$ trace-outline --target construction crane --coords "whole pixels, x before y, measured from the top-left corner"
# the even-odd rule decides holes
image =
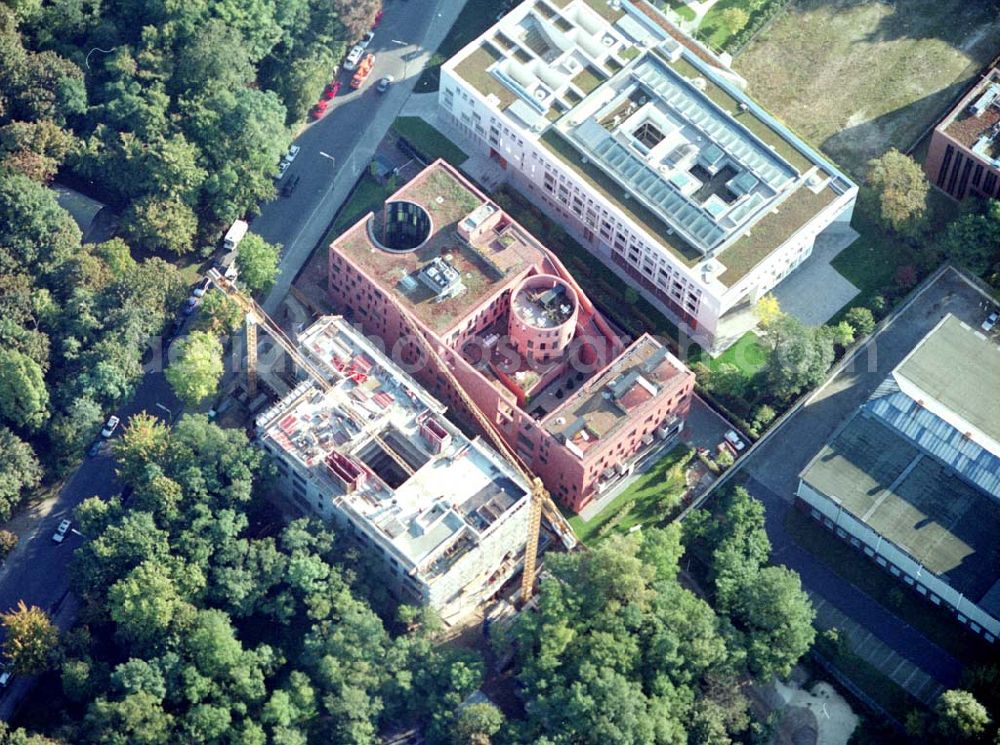
[[[572,549],[578,542],[572,528],[560,512],[540,478],[534,474],[523,460],[508,444],[493,422],[466,392],[447,362],[430,341],[418,331],[419,327],[407,309],[400,306],[400,310],[413,331],[412,336],[428,356],[433,359],[471,415],[494,447],[510,464],[529,486],[530,493],[528,526],[521,589],[521,602],[526,603],[533,597],[542,514],[554,528],[566,547]],[[213,268],[208,275],[219,289],[236,302],[245,314],[247,326],[248,356],[248,389],[252,381],[256,382],[256,349],[249,349],[251,338],[256,346],[256,325],[262,326],[300,368],[326,392],[334,387],[323,374],[299,352],[297,347],[256,302],[242,293],[235,284]],[[404,460],[374,434],[374,438],[391,457],[410,475],[414,472]]]
[[[208,274],[213,283],[238,305],[245,315],[246,326],[248,373],[248,392],[252,397],[256,392],[257,370],[257,325],[262,326],[272,338],[307,375],[326,393],[334,388],[328,377],[299,352],[297,346],[253,299],[243,294],[235,284],[215,269],[211,269]],[[358,421],[359,430],[368,431],[372,438],[397,464],[409,476],[413,476],[414,469],[390,446],[375,432],[365,425],[366,417],[345,399],[342,403]],[[340,371],[336,371],[335,376],[338,380],[346,376]]]

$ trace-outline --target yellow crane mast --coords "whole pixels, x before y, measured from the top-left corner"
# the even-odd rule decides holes
[[[567,548],[572,548],[578,543],[574,532],[555,504],[540,478],[532,472],[520,457],[506,442],[494,423],[465,391],[447,362],[430,341],[418,331],[418,326],[406,308],[399,307],[412,330],[412,336],[428,356],[434,360],[478,425],[498,452],[504,457],[529,485],[530,492],[529,513],[521,591],[521,602],[527,602],[533,596],[541,522],[543,513]],[[246,315],[248,330],[247,337],[256,339],[256,330],[249,332],[251,325],[261,325],[292,359],[300,367],[326,392],[333,386],[298,350],[296,346],[256,302],[242,293],[235,284],[213,268],[208,275],[216,285],[240,306]],[[256,381],[256,368],[250,363],[256,360],[256,349],[252,353],[248,351],[248,381]],[[383,450],[390,454],[407,473],[412,474],[412,470],[390,447],[384,446]]]

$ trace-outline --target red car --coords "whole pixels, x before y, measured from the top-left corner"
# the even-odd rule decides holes
[[[341,87],[341,81],[331,81],[325,88],[322,95],[322,99],[329,100],[333,98],[338,94]]]
[[[328,104],[326,100],[319,100],[310,111],[310,119],[317,120],[323,117],[326,113]]]
[[[381,22],[384,12],[385,11],[381,10],[376,14],[372,28],[373,29],[377,28]]]

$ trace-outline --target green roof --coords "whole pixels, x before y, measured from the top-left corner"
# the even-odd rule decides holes
[[[995,440],[1000,440],[1000,347],[950,314],[896,367],[895,375],[908,380],[922,391]]]
[[[456,65],[454,73],[485,95],[494,94],[500,99],[500,109],[505,108],[517,100],[517,96],[490,73],[488,69],[493,63],[503,59],[503,55],[487,44],[481,44]]]
[[[1000,575],[1000,543],[994,539],[1000,531],[1000,503],[968,484],[935,459],[925,454],[878,420],[858,412],[823,449],[802,474],[803,481],[825,496],[841,504],[843,508],[975,602],[987,592]]]

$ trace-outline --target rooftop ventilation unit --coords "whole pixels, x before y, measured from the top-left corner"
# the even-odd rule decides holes
[[[535,89],[532,94],[535,99],[540,102],[545,101],[548,97],[552,95],[552,91],[542,85],[538,85]]]
[[[616,41],[615,37],[610,34],[606,34],[602,39],[602,45],[608,48],[615,46]]]

